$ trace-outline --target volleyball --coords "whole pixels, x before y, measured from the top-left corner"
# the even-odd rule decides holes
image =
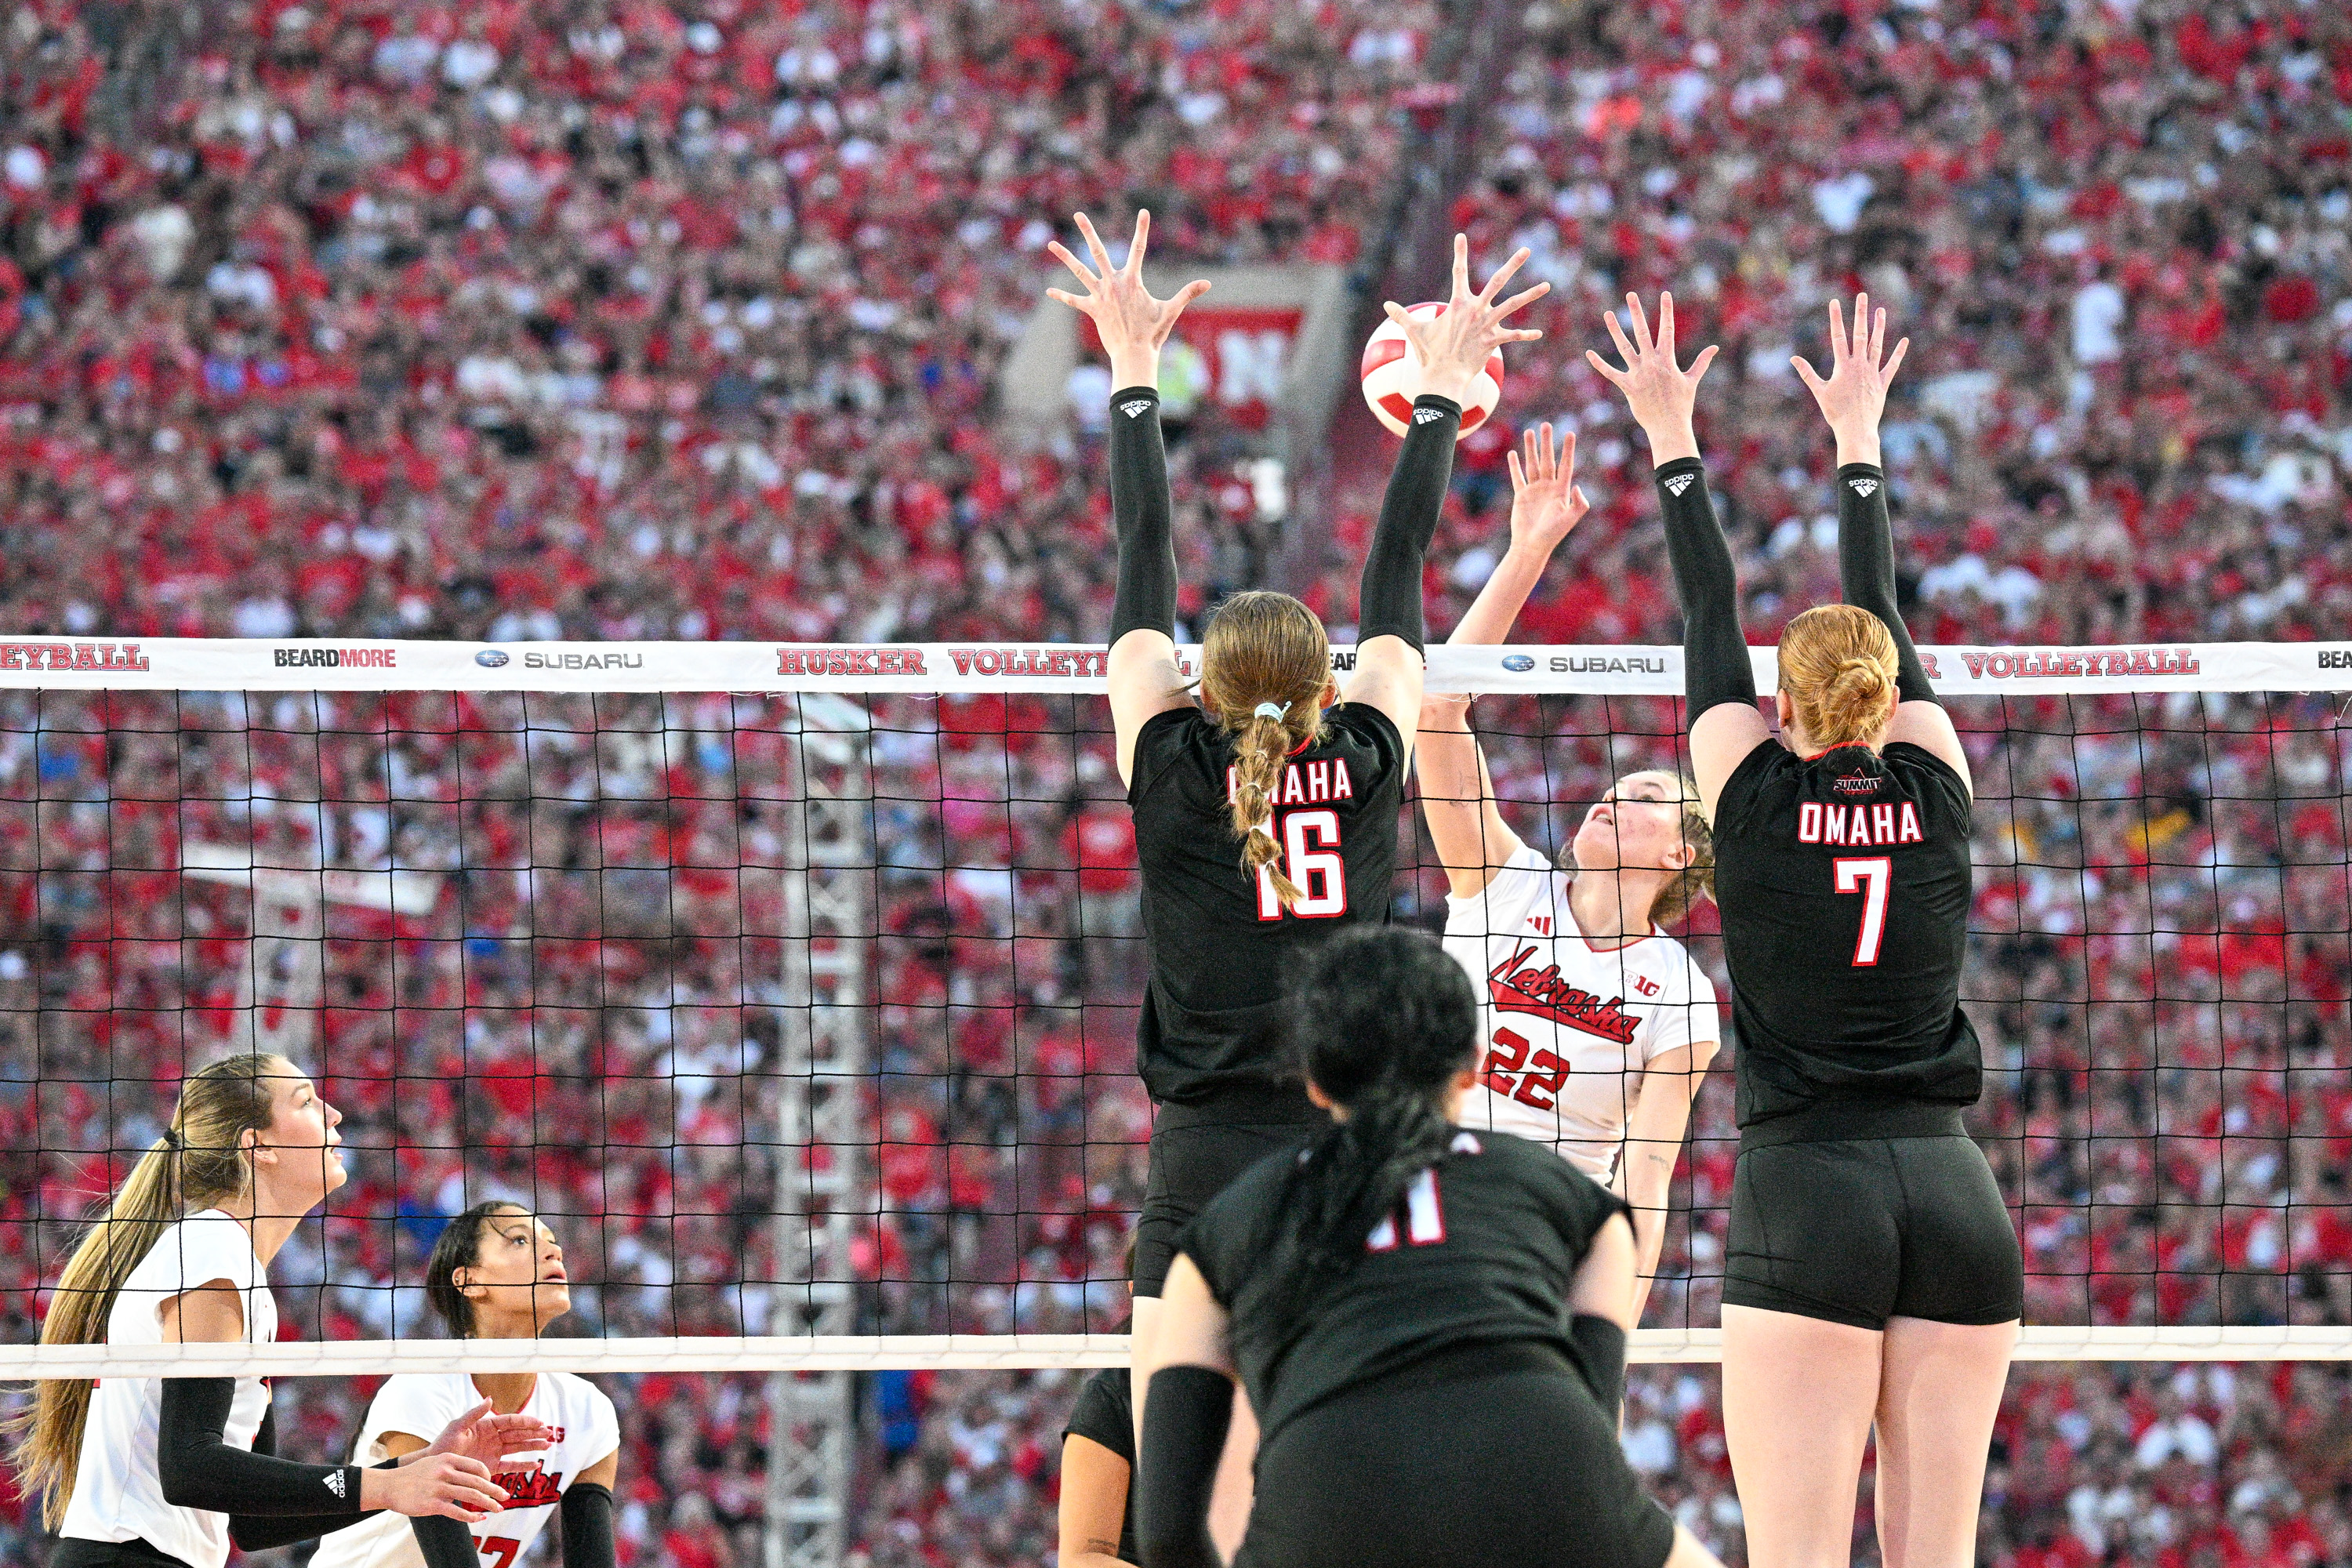
[[[1406,433],[1413,402],[1421,391],[1419,374],[1402,327],[1392,320],[1383,320],[1363,349],[1360,369],[1362,394],[1375,416],[1393,434],[1402,437]],[[1465,398],[1457,440],[1479,427],[1498,405],[1504,376],[1503,358],[1499,348],[1490,353],[1486,366]],[[1408,313],[1418,321],[1440,314],[1447,308],[1444,302],[1423,302],[1410,307]]]

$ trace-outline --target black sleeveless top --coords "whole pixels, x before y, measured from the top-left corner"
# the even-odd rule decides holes
[[[1737,1035],[1737,1120],[1743,1129],[1830,1101],[1954,1106],[1973,1103],[1981,1092],[1980,1047],[1958,996],[1972,891],[1969,794],[1956,771],[1925,749],[1899,742],[1877,754],[1857,745],[1806,759],[1767,741],[1748,754],[1725,784],[1715,815],[1716,882]]]
[[[1214,721],[1192,706],[1156,714],[1137,736],[1129,796],[1134,813],[1150,973],[1139,1029],[1138,1068],[1155,1100],[1192,1105],[1297,1083],[1283,1021],[1286,998],[1309,952],[1349,922],[1385,923],[1389,918],[1404,776],[1402,743],[1391,719],[1368,704],[1343,703],[1326,711],[1323,736],[1289,758],[1273,799],[1271,832],[1284,847],[1283,868],[1307,897],[1291,911],[1281,909],[1267,878],[1244,874],[1229,810],[1232,739]]]

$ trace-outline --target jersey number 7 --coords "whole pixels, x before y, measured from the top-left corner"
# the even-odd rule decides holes
[[[1858,936],[1853,965],[1864,967],[1876,965],[1885,931],[1885,916],[1892,879],[1891,857],[1836,858],[1833,862],[1836,890],[1842,894],[1861,891],[1866,898]]]
[[[521,1542],[509,1538],[488,1537],[475,1539],[476,1549],[490,1563],[490,1568],[509,1568],[521,1549]]]
[[[1287,911],[1282,907],[1269,868],[1260,867],[1256,874],[1257,917],[1261,921],[1276,921],[1286,913],[1301,918],[1331,918],[1347,913],[1345,863],[1339,851],[1340,833],[1337,812],[1326,808],[1281,813],[1269,822],[1268,830],[1283,847],[1282,869],[1302,891],[1302,898]]]

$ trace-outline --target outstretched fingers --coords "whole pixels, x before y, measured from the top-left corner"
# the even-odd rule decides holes
[[[1491,301],[1503,284],[1527,262],[1531,253],[1529,249],[1523,247],[1506,260],[1490,278],[1485,288],[1479,291],[1477,298],[1483,301]],[[1503,308],[1506,312],[1513,307],[1507,305]]]
[[[1623,362],[1623,368],[1629,373],[1640,364],[1642,354],[1628,336],[1614,311],[1604,313],[1604,323]]]
[[[1881,374],[1882,385],[1890,384],[1907,352],[1908,341],[1906,337],[1898,342],[1892,354],[1888,359]]]
[[[1148,209],[1139,209],[1126,268],[1130,276],[1139,276],[1142,260],[1146,251],[1150,227],[1150,216]]]
[[[1803,384],[1818,397],[1824,389],[1825,383],[1807,360],[1801,356],[1791,355],[1790,363]]]
[[[1849,356],[1849,345],[1844,325],[1842,302],[1833,297],[1829,302],[1829,336],[1832,352],[1833,374],[1844,364]]]
[[[1655,347],[1655,339],[1651,331],[1646,315],[1637,295],[1628,292],[1627,304],[1633,329],[1634,341],[1647,350]],[[1629,365],[1633,362],[1629,356]]]
[[[1551,285],[1548,282],[1539,282],[1505,301],[1494,310],[1497,320],[1506,318],[1549,292]]]
[[[1696,357],[1685,376],[1694,388],[1704,375],[1719,353],[1719,345],[1709,345]]]
[[[1098,271],[1106,277],[1115,270],[1109,259],[1107,249],[1087,215],[1082,212],[1075,215],[1076,221]]]
[[[1675,350],[1675,323],[1673,297],[1669,290],[1661,294],[1656,339],[1657,347],[1671,366],[1677,363]]]
[[[1458,301],[1477,297],[1470,286],[1468,266],[1468,241],[1465,234],[1457,233],[1454,238],[1453,256],[1453,299]]]
[[[1048,252],[1064,263],[1090,293],[1099,289],[1100,278],[1085,266],[1065,247],[1057,240],[1048,241]]]

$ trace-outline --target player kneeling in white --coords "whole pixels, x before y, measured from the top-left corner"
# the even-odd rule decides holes
[[[1675,770],[1628,773],[1589,810],[1572,842],[1574,873],[1562,872],[1503,821],[1484,756],[1467,724],[1467,696],[1425,697],[1416,760],[1424,814],[1450,888],[1444,945],[1469,972],[1482,1008],[1478,1081],[1461,1107],[1462,1125],[1504,1131],[1551,1145],[1572,1164],[1617,1193],[1632,1207],[1638,1257],[1633,1314],[1637,1322],[1663,1247],[1669,1187],[1694,1098],[1721,1039],[1714,986],[1681,943],[1660,931],[1712,890],[1712,839],[1693,784]],[[1570,433],[1556,453],[1549,425],[1509,456],[1514,492],[1509,550],[1448,640],[1454,646],[1502,643],[1556,547],[1588,509],[1573,481],[1575,438]]]
[[[320,1568],[510,1568],[551,1518],[561,1513],[566,1568],[614,1568],[614,1499],[620,1439],[611,1398],[583,1377],[562,1373],[396,1373],[375,1394],[355,1448],[354,1463],[371,1465],[425,1446],[420,1433],[440,1431],[450,1418],[488,1399],[498,1413],[521,1412],[554,1428],[554,1446],[497,1478],[509,1495],[503,1510],[472,1532],[454,1520],[382,1517],[333,1536],[310,1562]],[[456,1338],[531,1340],[571,1308],[562,1249],[545,1224],[519,1204],[492,1202],[475,1205],[448,1223],[428,1264],[427,1296]]]

